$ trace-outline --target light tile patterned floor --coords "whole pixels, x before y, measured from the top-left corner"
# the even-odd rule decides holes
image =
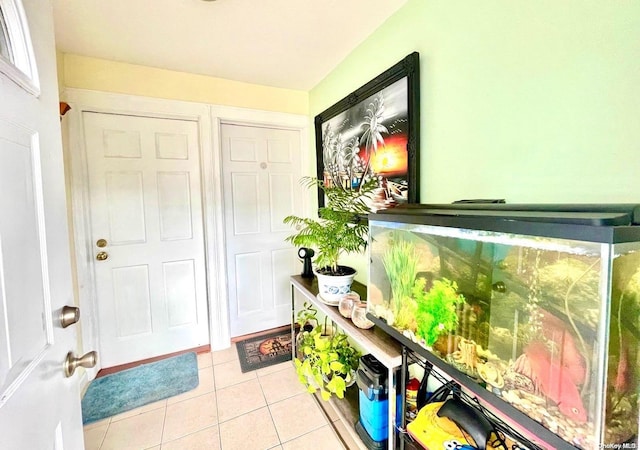
[[[131,449],[176,450],[265,450],[269,449],[286,450],[336,450],[346,448],[328,423],[339,420],[332,415],[328,419],[311,396],[298,381],[292,363],[288,362],[244,374],[240,370],[236,348],[234,344],[228,350],[198,354],[200,384],[192,391],[85,426],[85,445],[87,450],[122,450]],[[347,441],[346,447],[353,446]]]

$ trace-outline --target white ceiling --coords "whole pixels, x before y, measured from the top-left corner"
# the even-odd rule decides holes
[[[53,0],[57,49],[63,52],[178,71],[194,73],[270,86],[309,91],[344,59],[352,50],[408,0],[218,0],[214,1],[192,0]]]

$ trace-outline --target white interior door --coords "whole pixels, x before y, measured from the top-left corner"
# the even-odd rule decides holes
[[[291,319],[289,276],[300,270],[296,249],[284,241],[292,230],[281,221],[288,215],[301,213],[301,194],[298,182],[301,176],[299,131],[224,124],[221,130],[226,253],[229,300],[230,332],[232,337],[272,328],[290,323]]]
[[[20,36],[16,13],[22,13],[21,2],[0,1],[0,98],[0,447],[4,449],[83,449],[78,374],[66,379],[62,365],[68,352],[77,349],[76,324],[63,329],[58,318],[64,304],[73,304],[60,129],[51,8],[39,2],[26,0],[24,7],[35,45],[34,53],[40,84],[40,95],[24,90],[25,85],[14,77],[7,61],[29,61],[29,52],[19,54],[31,41],[28,35]],[[18,54],[8,51],[12,42],[19,44],[13,48]],[[37,78],[34,71],[28,85]]]
[[[197,122],[85,112],[83,120],[90,190],[91,227],[98,308],[100,345],[103,368],[208,344],[208,332],[204,235],[203,231],[198,132]]]

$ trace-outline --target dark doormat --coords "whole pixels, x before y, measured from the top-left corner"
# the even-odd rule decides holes
[[[291,360],[292,356],[291,333],[290,329],[280,330],[257,337],[252,337],[242,341],[238,341],[236,345],[242,372],[244,373],[272,365]]]

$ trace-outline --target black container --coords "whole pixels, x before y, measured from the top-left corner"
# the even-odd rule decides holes
[[[382,400],[387,398],[388,392],[387,380],[388,376],[387,368],[381,363],[371,354],[361,356],[356,378],[357,385],[369,400]]]
[[[388,444],[388,440],[378,441],[374,441],[369,435],[359,420],[355,425],[355,429],[358,435],[361,439],[364,445],[370,450],[383,450],[387,448]]]

